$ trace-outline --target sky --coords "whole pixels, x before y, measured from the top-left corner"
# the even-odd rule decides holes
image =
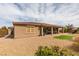
[[[72,24],[76,27],[79,27],[79,4],[77,3],[0,3],[0,27],[3,26],[13,26],[12,22],[24,22],[22,21],[26,22],[24,21],[29,22],[39,22],[51,24],[61,25],[64,26],[68,24]]]

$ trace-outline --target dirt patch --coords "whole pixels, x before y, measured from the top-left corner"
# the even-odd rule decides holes
[[[58,40],[54,39],[50,34],[50,36],[46,36],[34,37],[27,38],[19,39],[10,39],[0,38],[0,55],[28,55],[29,56],[34,55],[35,52],[39,46],[49,46],[54,45],[62,47],[65,47],[70,46],[74,43],[72,41],[64,40]]]

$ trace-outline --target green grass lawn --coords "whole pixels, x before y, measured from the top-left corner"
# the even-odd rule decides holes
[[[54,36],[54,38],[64,40],[71,40],[73,36],[69,35],[60,35],[58,36]]]

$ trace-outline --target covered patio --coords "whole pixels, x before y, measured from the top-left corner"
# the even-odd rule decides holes
[[[50,26],[49,27],[47,26],[42,27],[41,25],[40,30],[40,35],[42,36],[50,34],[52,35],[55,34],[64,33],[64,28],[62,27]]]

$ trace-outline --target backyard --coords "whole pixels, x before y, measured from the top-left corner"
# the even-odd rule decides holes
[[[40,36],[35,37],[25,38],[19,39],[21,38],[17,39],[10,39],[0,38],[0,55],[21,55],[25,56],[23,55],[29,56],[33,56],[40,45],[41,46],[58,46],[62,48],[62,47],[65,48],[69,48],[70,50],[73,49],[69,47],[73,47],[72,46],[74,43],[75,42],[71,40],[67,40],[67,38],[69,39],[70,39],[74,36],[76,35],[74,35],[69,37],[66,36],[70,36],[68,35],[63,37],[66,37],[67,37],[66,39],[62,40],[63,39],[59,39],[59,40],[55,38],[50,35],[47,36],[42,36],[38,37]],[[55,36],[59,36],[62,37],[64,36],[57,34],[59,35],[55,35]],[[75,51],[74,49],[73,51]]]

